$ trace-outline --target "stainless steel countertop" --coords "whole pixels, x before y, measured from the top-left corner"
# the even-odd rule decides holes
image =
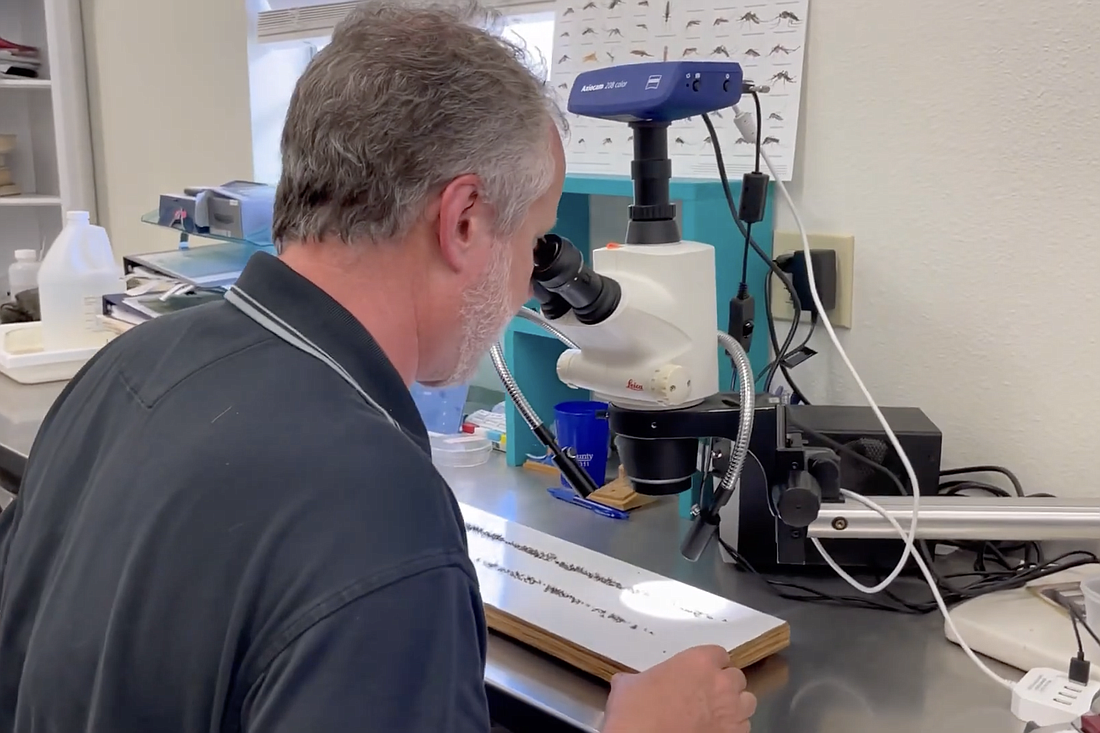
[[[507,467],[502,456],[494,454],[490,462],[478,468],[445,470],[446,477],[460,501],[783,618],[791,624],[792,645],[786,652],[748,671],[749,683],[761,701],[753,723],[753,731],[813,733],[939,733],[958,731],[970,733],[1013,733],[1024,728],[1008,710],[1009,694],[982,675],[957,647],[945,640],[939,615],[919,617],[821,606],[777,599],[758,579],[741,575],[722,563],[713,547],[694,565],[680,558],[678,546],[687,524],[678,517],[673,500],[639,510],[627,521],[612,521],[548,497],[546,476]],[[585,731],[599,730],[607,686],[500,636],[490,637],[486,679],[490,685]],[[0,376],[0,463],[25,460],[42,418],[65,384],[21,386]],[[995,663],[997,672],[1014,679],[1020,673]]]

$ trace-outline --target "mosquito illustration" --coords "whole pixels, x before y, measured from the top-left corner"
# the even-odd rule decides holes
[[[585,140],[584,138],[581,138],[577,140],[578,145],[584,145],[586,141]]]
[[[622,37],[622,34],[619,28],[613,28],[608,31],[608,37]]]
[[[787,22],[788,27],[795,26],[801,23],[801,19],[794,13],[790,11],[783,11],[772,21],[779,25],[783,20]]]
[[[593,0],[589,0],[582,8],[582,10],[586,10],[593,9],[597,8],[596,2]]]
[[[613,54],[610,52],[605,52],[611,62],[614,62],[615,58]]]
[[[638,5],[641,7],[649,7],[650,5],[649,1],[647,0],[639,0]]]
[[[670,1],[666,1],[666,4],[664,12],[664,20],[666,24],[669,22],[671,14]]]
[[[771,77],[771,81],[776,82],[792,83],[796,83],[796,79],[790,76],[788,72],[784,70],[778,72]]]
[[[635,56],[642,57],[652,57],[652,54],[644,50],[632,50],[630,53]]]
[[[693,47],[683,49],[682,58],[691,55],[697,55],[697,48]]]
[[[784,46],[780,44],[775,46],[769,53],[769,56],[782,53],[780,54],[788,55],[797,51],[801,48],[800,47],[796,47],[792,49]]]
[[[563,17],[569,15],[576,13],[575,12],[575,11],[572,7],[568,7],[563,13]]]
[[[713,142],[710,136],[708,136],[704,138],[703,143],[704,147],[713,144]]]
[[[569,60],[570,60],[570,57],[566,54],[559,58],[557,63],[560,64],[564,63]]]
[[[608,145],[613,143],[613,142],[612,138],[607,137],[609,138],[604,138],[602,142],[602,145]]]
[[[779,139],[774,137],[768,136],[762,141],[762,145],[779,144]]]
[[[613,10],[624,1],[622,0],[611,0],[608,6],[608,10]]]
[[[598,56],[596,52],[592,52],[584,56],[581,63],[594,63],[598,61]]]
[[[685,145],[686,141],[681,137],[676,137],[674,142],[677,144],[681,145]]]
[[[634,136],[632,135],[630,135],[627,140],[627,142],[632,142],[634,138]]]
[[[570,37],[570,33],[567,31],[565,31],[561,33],[559,37],[561,38],[565,38]]]
[[[643,23],[638,23],[640,24],[636,24],[636,27],[640,29],[648,31],[648,27],[647,25]]]
[[[594,29],[590,27],[586,27],[582,32],[582,36],[592,35],[596,33]]]
[[[743,55],[747,57],[756,58],[760,57],[761,55],[756,49],[750,48],[745,51]]]
[[[568,89],[568,84],[566,83],[562,83],[558,85],[558,89]]]
[[[741,16],[738,20],[742,23],[747,23],[760,24],[761,22],[759,18],[756,13],[752,12],[748,12]]]
[[[740,137],[735,141],[735,145],[744,144],[749,144],[747,140],[743,137]]]
[[[724,45],[720,45],[713,49],[710,55],[722,55],[728,58],[731,57],[727,49]]]
[[[712,26],[717,26],[729,23],[728,19],[724,17],[718,17],[713,21]]]
[[[701,24],[701,21],[697,19],[692,19],[694,20],[689,20],[686,24],[685,28],[690,28],[698,26]]]

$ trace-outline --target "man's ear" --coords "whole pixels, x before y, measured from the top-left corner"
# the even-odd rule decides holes
[[[489,211],[480,189],[480,178],[469,173],[452,180],[443,190],[440,197],[439,222],[439,245],[442,258],[454,271],[459,272],[468,268],[470,258],[479,256],[478,245],[491,235],[488,218]]]

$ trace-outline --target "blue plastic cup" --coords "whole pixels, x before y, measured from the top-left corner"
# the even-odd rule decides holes
[[[577,462],[590,476],[597,486],[603,486],[605,481],[610,437],[607,403],[594,401],[573,401],[561,403],[555,406],[557,438],[559,445],[574,456]],[[564,488],[572,488],[563,475],[560,482]]]
[[[419,411],[426,429],[430,432],[445,434],[455,434],[461,431],[469,385],[463,384],[441,388],[429,388],[415,382],[409,389]]]

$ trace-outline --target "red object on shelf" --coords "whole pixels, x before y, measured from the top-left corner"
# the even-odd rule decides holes
[[[1087,715],[1082,717],[1081,722],[1081,729],[1082,733],[1100,733],[1100,715]]]
[[[5,75],[29,78],[37,78],[39,69],[42,63],[40,53],[36,47],[24,45],[12,42],[0,37],[0,75]]]

